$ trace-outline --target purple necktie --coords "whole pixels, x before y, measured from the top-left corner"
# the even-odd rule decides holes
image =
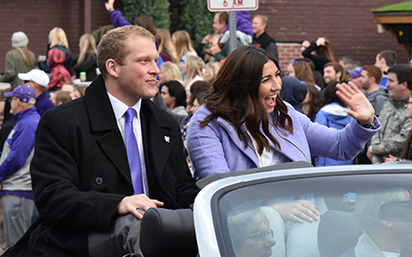
[[[144,193],[142,180],[141,163],[140,158],[137,141],[133,131],[133,119],[136,113],[136,109],[130,108],[126,111],[125,116],[126,120],[125,125],[125,139],[129,165],[131,174],[132,182],[134,189],[134,194],[140,194]]]

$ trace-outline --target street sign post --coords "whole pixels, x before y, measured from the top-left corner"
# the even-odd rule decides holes
[[[246,11],[257,10],[259,6],[258,5],[259,0],[208,0],[208,9],[212,12],[225,12],[225,11],[229,12],[229,26],[230,36],[229,40],[230,48],[230,52],[236,49],[237,45],[236,30],[236,11]]]
[[[248,10],[250,11],[259,9],[258,8],[258,0],[208,0],[208,9],[212,12],[233,11],[243,11]]]

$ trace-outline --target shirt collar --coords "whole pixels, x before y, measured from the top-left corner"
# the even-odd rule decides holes
[[[107,93],[113,109],[116,119],[117,122],[122,118],[129,107],[127,105],[116,98],[109,93]],[[132,108],[136,110],[137,117],[139,120],[141,105],[141,98],[135,105],[130,108]]]

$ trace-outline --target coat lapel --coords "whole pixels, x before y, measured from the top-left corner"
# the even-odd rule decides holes
[[[244,126],[242,126],[242,130],[247,136],[249,140],[249,146],[245,148],[245,142],[241,141],[234,127],[221,117],[217,117],[217,123],[224,128],[227,133],[229,134],[229,138],[232,140],[233,144],[251,160],[256,166],[257,168],[260,165],[253,145],[251,141],[250,140],[250,136],[248,135]]]
[[[154,110],[155,106],[150,100],[142,99],[142,106],[140,116],[141,117],[142,133],[147,172],[151,172],[155,177],[160,178],[168,159],[176,140],[178,140],[172,131],[172,127],[168,120],[160,116],[159,113]]]
[[[104,81],[100,74],[86,90],[85,99],[87,111],[89,115],[92,132],[100,135],[97,140],[99,145],[108,158],[117,168],[122,177],[128,180],[132,187],[126,149],[120,132],[115,117],[105,86]]]
[[[282,155],[286,156],[289,160],[294,161],[305,160],[303,161],[311,162],[311,157],[306,156],[301,148],[304,144],[301,142],[296,142],[296,135],[292,134],[281,128],[275,129],[274,126],[270,125],[269,130],[272,135],[277,139],[280,145],[281,150],[275,147],[272,141],[269,141],[271,147],[271,151],[279,151]]]

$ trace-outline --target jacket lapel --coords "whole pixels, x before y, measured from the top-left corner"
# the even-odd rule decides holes
[[[142,106],[140,116],[141,118],[142,134],[146,164],[146,170],[155,176],[155,178],[161,178],[161,174],[168,160],[169,155],[172,150],[174,145],[178,139],[172,132],[172,127],[168,120],[160,115],[160,112],[157,112],[153,109],[156,108],[150,100],[144,99],[142,101]]]
[[[126,149],[120,132],[115,117],[105,86],[104,81],[100,74],[86,90],[85,99],[87,111],[89,115],[92,132],[98,135],[100,135],[97,140],[98,144],[107,157],[117,168],[122,177],[128,180],[132,187]]]
[[[290,134],[286,130],[278,128],[279,129],[275,129],[274,126],[270,125],[269,130],[272,135],[277,139],[280,144],[281,149],[280,152],[277,147],[276,149],[274,145],[270,140],[269,142],[271,147],[271,151],[278,151],[283,155],[287,157],[289,160],[294,161],[305,160],[303,161],[311,162],[311,156],[307,157],[304,153],[300,146],[304,145],[303,144],[298,142],[296,142],[296,137],[294,134]]]
[[[248,142],[250,146],[245,147],[245,142],[241,141],[234,127],[221,117],[218,117],[216,121],[220,126],[222,126],[229,135],[229,137],[232,141],[234,145],[250,159],[256,166],[257,168],[260,165],[254,148],[253,143],[249,140],[251,140],[244,126],[241,127],[242,131],[247,135],[249,141]]]

